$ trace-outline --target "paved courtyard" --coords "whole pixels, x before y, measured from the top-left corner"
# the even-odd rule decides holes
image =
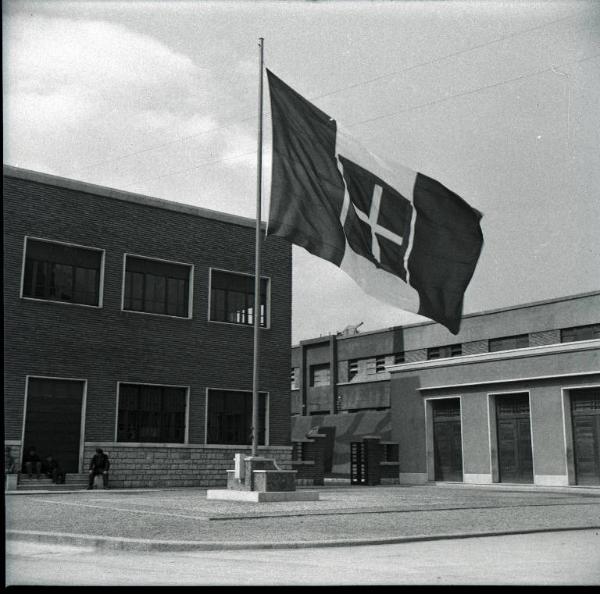
[[[128,548],[134,550],[188,550],[206,548],[328,546],[339,544],[362,544],[463,536],[591,528],[600,528],[600,489],[535,489],[523,487],[473,487],[461,485],[389,486],[336,486],[317,487],[321,500],[314,502],[248,503],[207,500],[206,491],[201,489],[86,491],[63,493],[9,494],[5,497],[7,537],[67,544],[87,544],[109,548]]]

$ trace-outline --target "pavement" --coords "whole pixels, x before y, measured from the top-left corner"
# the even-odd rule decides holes
[[[206,499],[206,489],[136,489],[59,492],[21,491],[5,493],[5,522],[7,539],[92,547],[100,549],[138,551],[180,551],[238,549],[275,549],[349,546],[471,538],[486,536],[600,529],[600,487],[553,488],[518,485],[481,485],[446,484],[410,485],[354,486],[339,484],[301,488],[320,491],[320,501],[272,502],[254,503]]]

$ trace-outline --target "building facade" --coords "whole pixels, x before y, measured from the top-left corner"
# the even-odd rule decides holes
[[[20,464],[24,448],[35,446],[40,456],[54,455],[68,473],[83,473],[96,447],[102,447],[111,458],[111,484],[116,487],[224,485],[236,452],[250,451],[251,435],[253,336],[254,315],[260,315],[261,337],[259,454],[272,456],[286,469],[291,456],[290,433],[289,370],[291,334],[291,249],[289,243],[270,237],[263,244],[260,308],[254,308],[254,220],[6,166],[4,170],[4,384],[5,441]]]
[[[600,485],[600,291],[464,316],[460,333],[454,336],[437,323],[423,323],[364,333],[348,333],[304,341],[292,349],[292,440],[299,440],[309,431],[321,427],[335,428],[332,474],[347,475],[350,471],[350,444],[370,434],[399,444],[399,483],[454,481],[469,483],[529,483],[539,485]]]

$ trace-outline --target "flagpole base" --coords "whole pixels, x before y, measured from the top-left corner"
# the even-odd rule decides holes
[[[233,470],[227,470],[227,489],[212,489],[207,491],[207,499],[215,499],[258,502],[267,501],[310,501],[319,499],[319,493],[315,491],[296,491],[296,470],[281,470],[277,465],[274,459],[257,456],[247,456],[237,453],[234,458],[235,466]]]
[[[247,491],[228,489],[215,490],[207,490],[207,499],[214,500],[236,501],[247,502],[271,502],[294,501],[315,501],[319,500],[319,491]]]

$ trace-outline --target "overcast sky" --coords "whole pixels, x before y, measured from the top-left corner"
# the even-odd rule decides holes
[[[288,2],[53,2],[3,2],[3,73],[4,163],[249,217],[255,217],[258,72],[258,37],[265,37],[265,66],[355,134],[367,149],[439,180],[483,213],[484,250],[464,300],[467,313],[600,289],[600,2]],[[293,343],[362,322],[365,331],[424,320],[368,297],[337,267],[293,247]],[[268,211],[270,179],[270,106],[265,95],[264,221]]]

